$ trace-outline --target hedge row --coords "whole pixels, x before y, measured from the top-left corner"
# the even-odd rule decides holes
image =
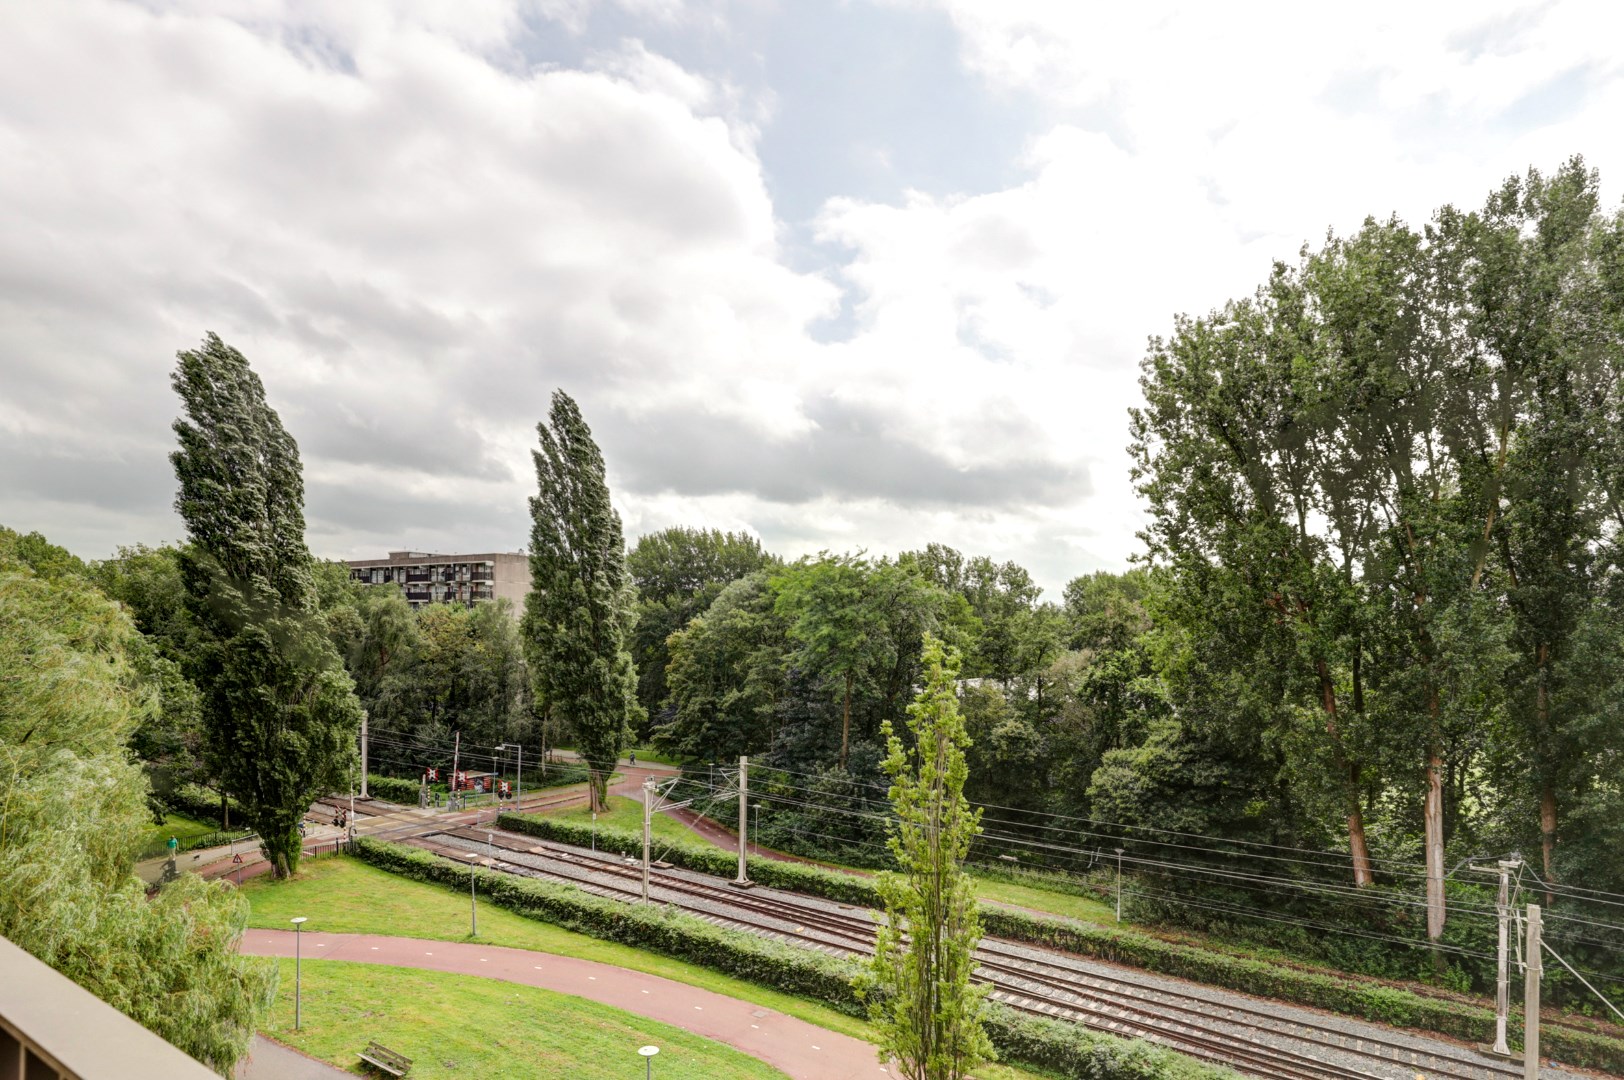
[[[494,904],[525,916],[597,937],[658,952],[767,987],[823,1003],[854,1016],[865,1014],[851,982],[861,966],[813,950],[801,949],[751,934],[719,928],[696,917],[664,907],[642,907],[593,896],[572,887],[474,869],[476,888]],[[1232,1080],[1234,1074],[1149,1045],[1091,1031],[1074,1024],[1024,1015],[997,1003],[989,1003],[987,1029],[1002,1058],[1050,1069],[1069,1080]],[[461,888],[470,870],[420,850],[361,837],[355,843],[355,855],[373,866],[416,880]]]
[[[1295,1004],[1306,1005],[1393,1026],[1420,1029],[1475,1042],[1493,1041],[1494,1018],[1491,1010],[1361,981],[1354,981],[1165,941],[1144,933],[1067,920],[1045,918],[985,903],[980,908],[982,926],[987,935],[1038,945]],[[871,879],[806,865],[749,857],[749,875],[760,884],[875,908],[881,904]],[[1540,1040],[1547,1057],[1624,1075],[1624,1042],[1577,1030],[1546,1026]],[[585,848],[591,842],[591,827],[554,819],[507,814],[498,818],[504,828]],[[673,845],[661,848],[665,860],[689,870],[731,877],[736,871],[736,855],[711,846]],[[636,857],[641,855],[641,834],[599,825],[595,840],[600,849]],[[1514,1041],[1520,1045],[1520,1025],[1514,1017],[1510,1023]]]
[[[393,803],[408,806],[416,806],[420,796],[420,782],[368,773],[367,779],[369,794]]]
[[[585,782],[588,778],[587,769],[572,765],[550,765],[525,773],[523,787],[527,790],[536,790]],[[420,795],[420,780],[405,779],[368,773],[368,782],[371,793],[386,800],[408,806],[417,805]],[[443,793],[447,790],[446,783],[430,784],[432,790]]]
[[[219,794],[197,784],[189,784],[177,788],[163,796],[163,803],[174,811],[198,820],[220,824],[222,800]],[[232,798],[228,804],[234,819],[239,821],[240,805]]]
[[[819,896],[839,902],[872,907],[879,907],[880,899],[872,880],[807,864],[778,861],[751,856],[746,860],[751,879],[762,885]],[[499,815],[498,822],[504,829],[585,848],[593,843],[593,826],[551,818],[510,814]],[[689,870],[732,878],[737,870],[737,854],[710,845],[661,843],[659,850],[664,860]],[[642,848],[641,833],[599,825],[596,829],[596,847],[606,851],[641,858]]]
[[[532,918],[603,939],[659,952],[786,992],[824,1002],[852,1014],[862,1013],[851,991],[852,966],[822,953],[798,949],[763,937],[719,928],[694,916],[666,908],[626,904],[592,895],[572,887],[485,870],[474,870],[477,890],[499,906]],[[420,850],[361,837],[356,840],[356,855],[373,865],[411,879],[465,888],[470,869]]]

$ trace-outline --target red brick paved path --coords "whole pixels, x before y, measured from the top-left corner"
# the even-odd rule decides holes
[[[483,976],[552,990],[593,1000],[730,1045],[785,1072],[796,1080],[843,1080],[891,1075],[878,1061],[873,1045],[746,1002],[648,974],[580,959],[481,944],[305,931],[302,950],[314,958],[365,962]],[[242,951],[253,956],[293,957],[293,932],[250,929],[243,934]]]

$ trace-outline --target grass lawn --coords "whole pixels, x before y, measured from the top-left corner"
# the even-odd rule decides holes
[[[975,895],[980,899],[1005,903],[1087,922],[1103,924],[1115,922],[1114,908],[1095,899],[1040,887],[978,877],[972,873],[971,878]]]
[[[641,800],[620,796],[609,796],[609,811],[597,814],[598,826],[627,830],[641,834],[643,810]],[[674,819],[656,812],[652,822],[652,836],[656,846],[662,843],[675,843],[704,846],[706,842]],[[541,816],[588,825],[592,824],[592,816],[585,804],[564,809],[544,811]]]
[[[629,749],[628,753],[635,753],[639,761],[666,765],[676,767],[680,767],[683,763],[679,758],[661,752],[652,747],[637,747]]]
[[[166,815],[162,823],[150,825],[143,836],[141,857],[150,857],[167,853],[167,841],[174,836],[179,842],[181,850],[186,850],[188,841],[219,831],[217,824],[202,821],[172,812]]]
[[[266,877],[250,879],[241,889],[252,905],[249,926],[286,930],[293,916],[308,916],[307,931],[382,934],[452,941],[468,941],[469,901],[464,892],[398,877],[345,856],[303,860],[297,877],[280,883]],[[871,1039],[870,1024],[832,1008],[662,955],[604,941],[511,913],[481,901],[479,907],[480,942],[591,960],[653,974],[743,1000],[855,1038]],[[1044,1074],[996,1065],[978,1072],[987,1080],[1034,1080]]]
[[[348,1069],[359,1065],[358,1052],[373,1040],[412,1059],[411,1077],[552,1076],[600,1080],[620,1080],[641,1070],[637,1047],[651,1043],[659,1046],[658,1075],[673,1080],[784,1080],[785,1074],[735,1049],[694,1034],[575,996],[469,975],[455,975],[336,960],[303,962],[301,976],[301,1031],[294,1032],[293,960],[281,960],[281,991],[264,1031],[282,1042]]]

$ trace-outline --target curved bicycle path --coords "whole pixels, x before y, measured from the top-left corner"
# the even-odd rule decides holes
[[[355,934],[327,934],[306,930],[301,950],[317,959],[362,962],[480,976],[561,992],[595,1001],[724,1043],[779,1069],[795,1080],[849,1080],[856,1077],[892,1075],[877,1059],[873,1045],[751,1003],[656,976],[596,962],[538,952],[473,943]],[[292,959],[295,950],[294,932],[252,929],[243,932],[241,951],[250,955]]]

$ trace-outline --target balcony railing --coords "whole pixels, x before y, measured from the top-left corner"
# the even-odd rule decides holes
[[[0,1077],[23,1077],[39,1080],[219,1080],[215,1073],[6,939],[0,938],[0,985],[7,989],[0,997]]]

